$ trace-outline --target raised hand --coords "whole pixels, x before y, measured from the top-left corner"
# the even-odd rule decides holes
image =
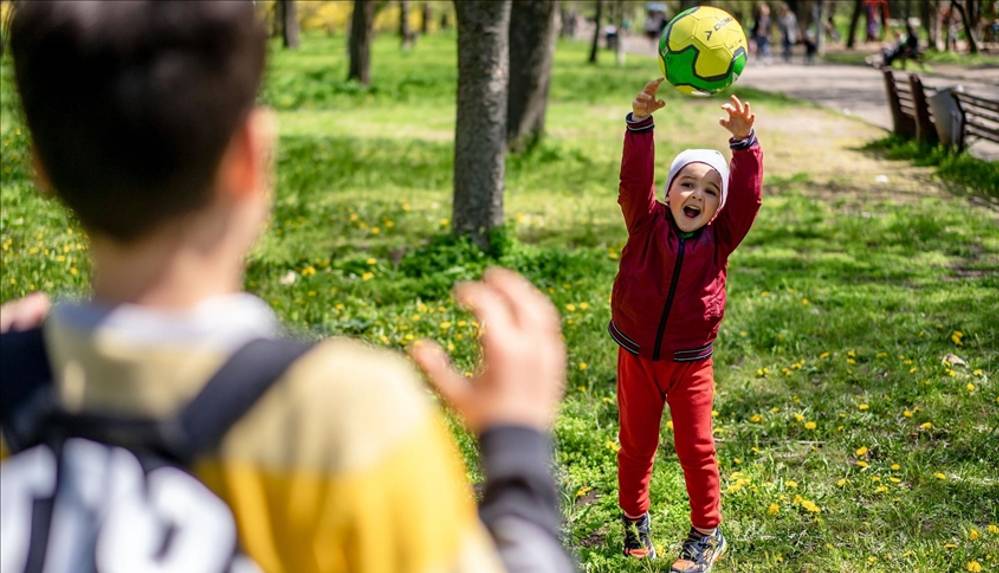
[[[47,315],[51,306],[48,296],[44,293],[36,292],[20,299],[14,300],[0,305],[0,333],[11,331],[19,331],[31,329],[41,324]]]
[[[755,114],[752,113],[749,102],[742,103],[734,94],[730,96],[730,101],[720,107],[727,112],[727,118],[721,118],[719,122],[722,126],[732,133],[733,137],[737,139],[742,139],[746,137],[751,133],[755,120]]]
[[[464,420],[469,429],[478,434],[495,425],[521,425],[544,431],[551,428],[565,385],[566,353],[560,330],[560,318],[552,303],[523,277],[509,270],[494,268],[486,271],[482,281],[459,284],[454,291],[459,302],[474,313],[482,328],[481,338],[483,363],[480,373],[471,379],[465,378],[452,367],[444,350],[435,342],[420,340],[410,350],[410,354],[439,393]]]
[[[666,105],[665,101],[656,98],[656,93],[664,79],[663,77],[649,82],[645,86],[637,95],[633,101],[633,112],[632,116],[633,120],[642,120],[649,116],[654,112],[662,108]]]

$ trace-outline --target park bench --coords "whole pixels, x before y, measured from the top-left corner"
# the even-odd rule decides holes
[[[900,136],[908,138],[915,138],[919,141],[932,144],[938,141],[937,133],[932,117],[932,113],[927,100],[928,91],[917,74],[898,74],[890,69],[882,69],[884,76],[889,104],[892,116],[894,133]],[[898,76],[908,76],[905,80],[899,81]]]
[[[970,139],[975,138],[988,140],[994,143],[999,143],[999,100],[987,98],[958,91],[950,92],[956,102],[961,118],[961,123],[963,127],[958,135],[957,146],[959,150],[965,149]]]

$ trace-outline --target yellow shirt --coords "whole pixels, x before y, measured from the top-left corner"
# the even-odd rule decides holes
[[[494,547],[477,516],[473,495],[460,457],[439,411],[431,404],[413,369],[400,355],[347,339],[332,339],[319,344],[290,367],[245,416],[230,430],[215,456],[199,461],[194,469],[199,478],[229,505],[236,520],[242,547],[265,571],[302,573],[351,571],[365,573],[502,571]],[[132,306],[103,311],[87,305],[58,305],[46,323],[45,335],[60,400],[69,409],[156,417],[171,415],[191,399],[241,342],[272,329],[272,315],[262,302],[246,294],[208,302],[189,314],[165,315]]]

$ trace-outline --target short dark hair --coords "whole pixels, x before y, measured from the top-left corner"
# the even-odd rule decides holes
[[[121,241],[135,240],[170,218],[206,205],[221,157],[233,135],[253,107],[263,71],[267,36],[249,0],[215,0],[175,1],[151,0],[105,1],[58,0],[43,2],[18,2],[11,27],[11,43],[18,89],[35,150],[57,195],[76,213],[85,228]]]

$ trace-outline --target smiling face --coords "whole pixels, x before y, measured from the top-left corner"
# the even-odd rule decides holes
[[[685,232],[691,232],[705,225],[712,220],[719,206],[722,186],[721,176],[715,169],[704,163],[695,162],[684,166],[674,179],[667,193],[667,202],[678,227]]]

